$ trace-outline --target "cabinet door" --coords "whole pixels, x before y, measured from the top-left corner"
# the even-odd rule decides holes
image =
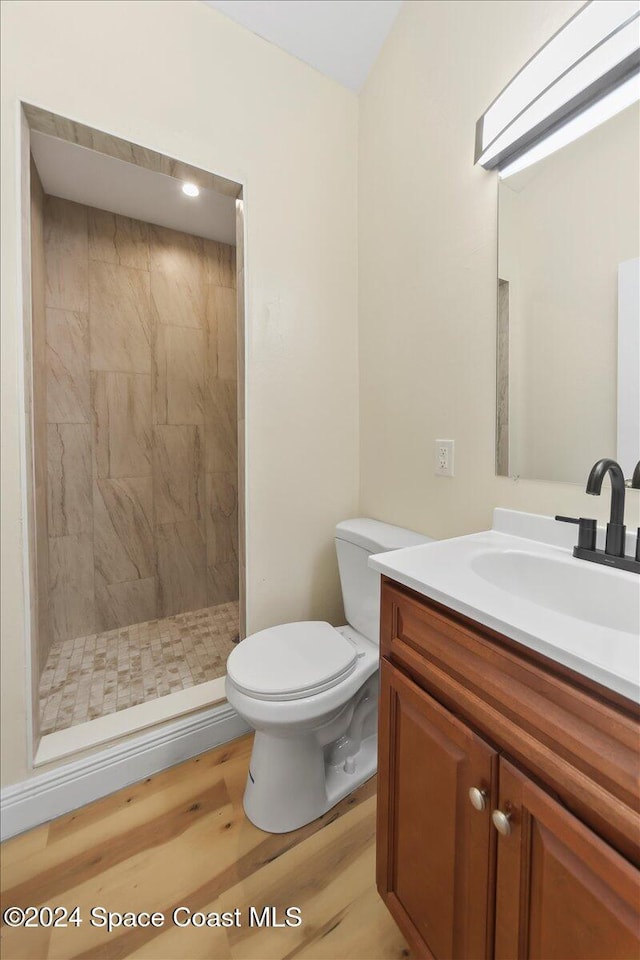
[[[385,660],[381,667],[381,690],[379,724],[379,769],[377,867],[377,887],[416,955],[444,960],[477,960],[491,955],[494,884],[495,836],[490,817],[497,779],[497,754],[472,731]],[[486,793],[486,808],[479,811],[470,804],[469,789],[474,787]]]
[[[638,907],[640,896],[639,871],[511,764],[500,759],[500,811],[509,815],[510,834],[498,837],[496,901],[496,960],[604,960],[635,959],[640,956]]]

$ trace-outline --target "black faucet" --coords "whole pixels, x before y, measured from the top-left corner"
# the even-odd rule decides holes
[[[626,529],[624,525],[625,487],[624,475],[619,464],[611,459],[605,458],[596,462],[592,468],[587,481],[586,493],[592,495],[600,495],[603,481],[606,475],[610,473],[611,483],[611,500],[610,519],[606,529],[605,553],[611,556],[624,556],[625,547]]]
[[[618,463],[609,458],[603,458],[595,463],[588,477],[586,492],[591,495],[600,495],[603,481],[606,475],[610,475],[612,488],[610,518],[606,528],[605,549],[601,550],[596,548],[596,521],[584,518],[580,519],[556,516],[557,520],[579,524],[578,545],[574,547],[573,554],[577,558],[599,563],[640,574],[640,529],[636,549],[635,558],[625,556],[626,529],[624,524],[625,486],[624,474]],[[640,461],[635,469],[631,485],[640,489]]]
[[[640,461],[638,461],[634,470],[631,482],[631,487],[635,489],[640,489]],[[635,559],[640,562],[640,526],[637,530],[636,542]]]

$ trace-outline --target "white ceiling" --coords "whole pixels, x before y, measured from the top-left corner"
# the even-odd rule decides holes
[[[182,193],[182,181],[167,175],[150,171],[133,164],[52,136],[31,131],[31,146],[34,159],[45,193],[136,219],[219,241],[228,244],[235,244],[235,199],[201,188],[198,198],[189,198]]]
[[[361,89],[401,7],[403,0],[252,0],[203,0],[206,4],[218,10],[243,26],[356,92]]]

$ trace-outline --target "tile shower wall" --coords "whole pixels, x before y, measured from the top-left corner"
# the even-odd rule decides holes
[[[49,582],[49,615],[52,641],[70,639],[238,599],[236,296],[235,248],[48,196],[45,206],[47,421],[47,502]]]
[[[46,354],[45,263],[44,240],[44,224],[45,194],[35,164],[31,158],[30,180],[31,184],[30,233],[31,249],[31,337],[26,339],[31,348],[32,386],[31,409],[33,462],[34,472],[35,558],[35,618],[37,625],[37,658],[39,673],[43,670],[49,652],[51,641],[48,612],[49,575],[48,568],[48,542],[46,496],[47,475]]]
[[[245,308],[244,287],[245,283],[244,262],[244,202],[239,198],[236,202],[236,231],[237,247],[236,251],[237,269],[236,275],[237,291],[236,305],[237,315],[237,398],[238,438],[244,438],[245,432]],[[240,595],[243,599],[246,594],[246,547],[244,499],[242,495],[238,499],[238,561],[240,584]],[[244,443],[240,442],[238,448],[238,482],[240,491],[245,491],[245,458]],[[239,604],[239,636],[243,640],[247,634],[246,613],[244,603]]]

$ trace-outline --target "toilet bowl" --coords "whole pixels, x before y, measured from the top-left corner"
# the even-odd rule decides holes
[[[375,773],[377,764],[377,715],[379,643],[379,576],[366,565],[370,554],[424,543],[430,539],[402,528],[367,519],[357,519],[337,524],[335,538],[347,625],[335,628],[324,621],[307,621],[274,626],[249,636],[234,649],[227,660],[226,692],[229,703],[256,730],[244,797],[244,809],[249,819],[263,831],[286,833],[318,818]]]

